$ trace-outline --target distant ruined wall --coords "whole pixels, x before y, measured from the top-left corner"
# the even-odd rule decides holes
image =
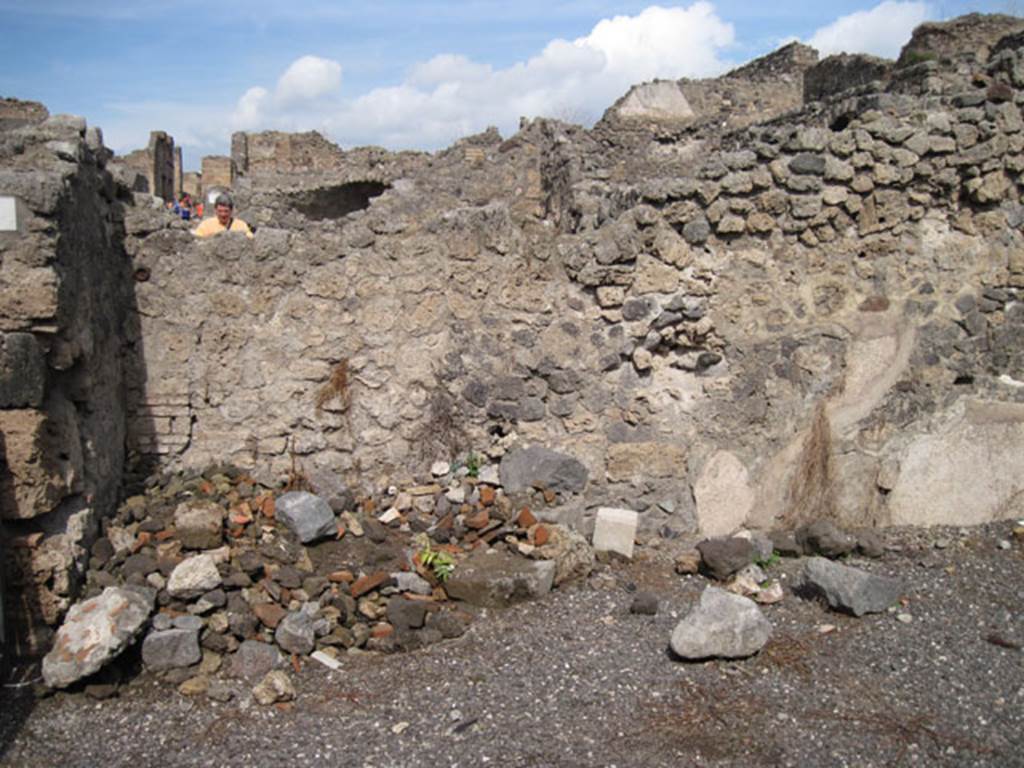
[[[207,156],[202,158],[200,177],[204,196],[207,191],[215,188],[228,189],[232,188],[235,182],[235,166],[232,158],[225,156]]]
[[[175,199],[180,191],[180,148],[175,148],[173,138],[163,131],[153,131],[146,149],[137,150],[117,159],[116,165],[143,178],[144,184],[124,172],[120,172],[122,180],[134,191],[144,192],[167,201]]]
[[[267,172],[283,173],[323,172],[336,169],[343,164],[343,152],[316,131],[294,134],[272,131],[258,133],[236,132],[232,137],[231,157],[240,175],[256,175]]]
[[[123,374],[125,325],[131,318],[131,271],[121,247],[123,213],[112,179],[103,167],[110,155],[97,129],[87,129],[82,118],[57,116],[3,131],[0,146],[0,199],[16,200],[17,227],[0,233],[0,501],[0,513],[11,553],[5,563],[9,627],[29,651],[47,646],[49,626],[59,619],[75,594],[77,573],[83,572],[89,546],[98,529],[98,520],[116,506],[124,461],[125,425]]]

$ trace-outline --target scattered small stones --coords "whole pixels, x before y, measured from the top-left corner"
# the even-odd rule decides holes
[[[696,549],[689,549],[676,556],[675,563],[675,572],[680,575],[695,574],[699,572],[702,561],[702,557],[700,551]]]
[[[752,597],[760,592],[762,583],[766,582],[768,577],[760,566],[753,563],[745,566],[733,575],[726,588],[730,592],[748,597]]]
[[[770,639],[772,631],[770,624],[753,601],[744,597],[732,594],[716,587],[708,586],[702,594],[699,605],[678,623],[672,634],[670,644],[674,653],[685,660],[702,660],[712,658],[746,658],[758,652]]]
[[[765,584],[763,584],[757,593],[752,597],[756,602],[762,605],[772,605],[781,602],[784,598],[784,591],[782,585],[777,581],[772,580]]]
[[[288,675],[283,670],[273,670],[265,675],[252,691],[254,699],[261,705],[268,706],[280,702],[294,701],[296,694],[295,689]]]
[[[803,586],[810,594],[823,596],[831,608],[859,617],[865,614],[882,612],[898,600],[903,590],[903,584],[898,580],[875,575],[859,569],[834,562],[822,557],[813,557],[805,563],[803,574]]]

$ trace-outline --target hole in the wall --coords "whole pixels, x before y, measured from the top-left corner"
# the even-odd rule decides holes
[[[307,218],[314,220],[336,220],[354,212],[366,209],[372,199],[381,195],[390,188],[387,184],[371,181],[360,181],[289,194],[291,206]]]
[[[845,130],[849,125],[851,121],[851,116],[847,114],[842,114],[835,118],[830,125],[830,130],[837,132]]]

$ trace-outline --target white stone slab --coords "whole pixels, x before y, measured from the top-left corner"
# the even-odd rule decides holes
[[[17,200],[11,196],[0,196],[0,232],[17,232],[19,229]]]
[[[333,671],[340,670],[342,666],[340,662],[322,651],[315,651],[310,657]]]
[[[634,545],[638,523],[638,513],[634,511],[625,509],[602,507],[597,512],[592,543],[596,552],[613,552],[621,555],[630,560],[633,555]]]

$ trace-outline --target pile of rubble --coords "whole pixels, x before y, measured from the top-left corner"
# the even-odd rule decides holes
[[[43,666],[44,679],[51,688],[64,688],[84,680],[97,692],[110,691],[92,677],[113,660],[137,657],[143,667],[188,693],[225,701],[249,686],[257,702],[272,703],[295,697],[286,662],[298,669],[307,657],[335,670],[344,653],[408,651],[464,634],[476,608],[495,608],[542,596],[561,583],[589,576],[598,556],[632,559],[637,535],[637,512],[603,507],[597,512],[591,545],[578,531],[540,519],[582,486],[581,465],[570,457],[538,446],[508,453],[498,465],[479,466],[474,455],[460,465],[436,462],[426,483],[359,498],[332,474],[294,474],[278,489],[269,489],[233,466],[149,479],[145,492],[127,499],[92,548],[85,600],[72,607]],[[849,534],[825,519],[790,532],[743,531],[733,536],[706,539],[674,555],[678,574],[702,574],[712,581],[697,605],[675,628],[669,646],[682,659],[741,658],[757,653],[771,637],[771,624],[758,607],[783,601],[783,586],[765,571],[781,556],[808,556],[796,594],[824,598],[831,607],[857,616],[886,610],[901,597],[901,583],[832,561],[850,554],[879,558],[885,550],[876,531]],[[635,613],[658,613],[658,597],[640,592],[630,609]]]
[[[345,651],[403,652],[464,634],[473,614],[453,602],[475,607],[498,607],[542,595],[567,580],[588,576],[595,558],[585,537],[559,525],[539,522],[529,504],[556,504],[561,496],[535,479],[524,487],[523,470],[538,465],[525,450],[501,469],[510,484],[522,490],[507,496],[496,465],[477,466],[475,458],[455,468],[442,461],[433,466],[431,483],[359,498],[334,476],[321,472],[309,478],[296,474],[278,490],[262,487],[253,477],[232,467],[148,479],[145,492],[128,498],[91,548],[85,600],[72,607],[42,668],[46,685],[61,689],[89,678],[141,638],[141,664],[186,692],[224,699],[238,690],[222,678],[261,682],[254,691],[258,700],[273,701],[289,697],[287,680],[278,670],[289,658],[296,667],[308,656],[333,669]],[[539,474],[559,465],[549,454]]]

